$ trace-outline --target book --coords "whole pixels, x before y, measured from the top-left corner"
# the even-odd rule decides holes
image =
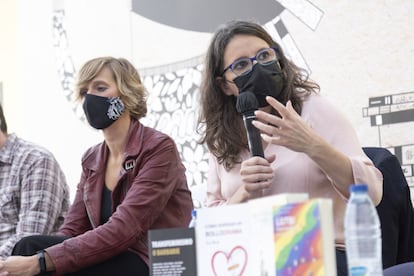
[[[197,269],[199,276],[242,275],[274,275],[275,271],[273,240],[272,206],[277,206],[292,202],[304,201],[308,199],[308,194],[281,194],[259,198],[240,204],[198,209],[196,233],[198,266]]]
[[[266,208],[270,206],[276,206],[297,202],[301,202],[305,201],[309,199],[309,197],[307,193],[281,193],[283,194],[279,194],[261,197],[249,200],[248,203],[251,207],[256,208],[260,208],[260,206]]]
[[[332,199],[308,199],[308,194],[281,194],[252,200],[248,202],[240,204],[197,209],[197,222],[195,228],[186,228],[150,230],[149,234],[150,266],[150,275],[178,275],[206,276],[249,275],[267,276],[274,275],[278,276],[293,275],[332,276],[337,275],[334,239]]]
[[[273,207],[273,213],[274,247],[275,257],[276,275],[280,276],[295,275],[329,276],[337,274],[336,265],[333,224],[332,203],[331,199],[313,199],[304,202],[292,203]]]
[[[193,276],[197,275],[196,268],[196,251],[195,232],[194,228],[170,228],[166,229],[159,229],[149,230],[148,235],[149,259],[149,268],[151,276],[164,276],[168,275],[181,276]]]
[[[275,275],[275,256],[273,240],[274,229],[273,228],[273,207],[278,206],[282,206],[289,203],[302,202],[308,200],[308,193],[283,193],[254,199],[248,201],[251,230],[252,234],[250,239],[252,244],[257,246],[252,252],[251,257],[252,262],[256,263],[256,270],[260,271],[260,275]]]
[[[198,209],[197,216],[196,236],[197,244],[197,259],[200,260],[197,264],[197,268],[198,276],[241,275],[255,275],[253,263],[249,261],[251,252],[249,238],[251,234],[249,222],[248,208],[249,206],[245,203],[234,205],[222,206],[211,208],[204,208]]]

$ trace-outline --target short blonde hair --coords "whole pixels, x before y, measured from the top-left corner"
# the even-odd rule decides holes
[[[130,113],[132,117],[139,119],[145,116],[147,112],[147,107],[146,102],[148,93],[141,81],[139,74],[135,67],[125,58],[116,58],[107,56],[109,57],[100,57],[89,60],[82,66],[78,73],[78,80],[76,86],[76,99],[81,100],[83,96],[80,90],[91,82],[100,72],[105,67],[110,69],[113,74],[114,79],[120,92],[120,96],[126,108]]]

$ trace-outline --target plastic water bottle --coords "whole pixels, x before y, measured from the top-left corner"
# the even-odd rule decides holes
[[[347,204],[345,215],[345,241],[349,276],[358,276],[367,275],[372,276],[383,275],[382,260],[382,244],[380,223],[376,209],[368,194],[368,189],[366,184],[358,184],[350,187],[351,196]]]
[[[196,224],[197,214],[197,210],[195,209],[193,209],[191,215],[192,217],[188,227],[191,228],[195,228]]]

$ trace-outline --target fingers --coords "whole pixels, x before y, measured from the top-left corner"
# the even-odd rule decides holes
[[[266,100],[271,106],[277,110],[282,117],[288,116],[291,112],[296,113],[296,112],[294,109],[291,100],[287,101],[286,106],[284,105],[274,98],[270,96],[268,96],[267,95]]]
[[[260,110],[256,111],[255,114],[258,119],[271,123],[278,126],[277,122],[281,122],[279,121],[284,118],[288,118],[291,116],[298,115],[296,111],[293,107],[292,102],[289,100],[286,104],[286,106],[281,103],[273,97],[267,96],[266,99],[269,104],[280,114],[281,118]]]
[[[261,122],[265,125],[272,125],[274,128],[275,126],[279,127],[283,126],[283,122],[282,118],[279,117],[269,113],[262,111],[259,110],[255,111],[256,120],[253,121],[253,123],[256,122]]]
[[[256,119],[252,123],[256,128],[260,130],[262,138],[265,142],[289,147],[287,143],[290,143],[296,139],[297,135],[301,133],[300,129],[302,129],[304,123],[299,114],[294,109],[291,101],[287,102],[286,106],[285,106],[274,98],[268,96],[266,99],[269,104],[276,110],[277,110],[280,116],[272,114],[259,110],[255,111]]]
[[[288,109],[291,113],[292,112],[296,113],[295,109],[294,109],[291,101],[289,100],[286,105],[287,111]]]
[[[251,192],[258,189],[264,189],[270,187],[273,177],[274,172],[270,165],[271,161],[272,163],[275,158],[275,154],[268,157],[269,160],[259,157],[253,157],[243,162],[241,166],[240,173],[242,180],[246,185],[246,191]]]
[[[273,125],[266,124],[260,121],[255,120],[253,121],[252,122],[253,126],[254,126],[261,131],[262,134],[266,134],[270,136],[273,136],[276,129],[275,128]],[[270,118],[269,120],[271,120]]]
[[[260,134],[262,139],[266,142],[272,144],[280,144],[281,140],[279,139],[281,138],[280,133],[284,130],[279,127],[275,127],[271,125],[265,124],[259,121],[252,121],[252,123],[255,127],[259,129],[261,133]],[[274,161],[270,161],[268,162],[272,162]]]
[[[273,135],[261,134],[261,138],[266,142],[270,144],[273,144],[278,145],[282,144],[282,142],[281,137],[273,134]]]
[[[10,274],[6,271],[4,271],[5,267],[3,263],[1,262],[5,260],[1,259],[0,260],[0,276],[7,276]]]
[[[257,156],[254,156],[242,162],[241,167],[253,166],[257,165],[260,166],[269,166],[269,161],[261,157]]]
[[[270,164],[276,159],[276,154],[269,155],[265,158],[259,157],[252,157],[242,162],[240,172],[242,182],[243,180],[243,185],[239,189],[236,195],[232,197],[231,203],[242,202],[256,196],[263,195],[263,190],[270,188],[273,180],[274,172]]]
[[[278,111],[278,112],[282,117],[286,117],[284,116],[288,115],[288,111],[286,107],[284,105],[274,98],[267,95],[266,100],[274,109]],[[289,100],[288,103],[290,102]]]
[[[276,155],[274,154],[271,155],[266,157],[265,156],[266,160],[270,163],[273,163],[275,160],[276,159]]]
[[[252,157],[242,162],[240,172],[241,176],[250,179],[248,180],[252,179],[252,181],[261,181],[266,180],[273,175],[273,170],[270,166],[270,165],[269,161],[264,158],[260,157]]]
[[[257,173],[244,175],[243,174],[241,178],[244,183],[252,183],[256,184],[259,183],[264,183],[263,185],[267,185],[266,183],[268,182],[270,183],[273,177],[273,172],[268,172],[270,173]]]
[[[266,189],[270,187],[271,185],[272,180],[270,178],[269,180],[258,182],[250,183],[246,183],[245,186],[245,190],[250,193],[254,193],[254,192]]]

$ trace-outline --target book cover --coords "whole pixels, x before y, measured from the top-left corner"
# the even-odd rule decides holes
[[[150,263],[149,267],[151,276],[164,276],[168,275],[181,276],[197,276],[196,267],[196,251],[195,232],[194,228],[169,228],[167,229],[163,229],[149,230],[148,236],[149,258]]]
[[[275,257],[273,239],[273,216],[272,212],[274,207],[296,202],[302,202],[308,200],[308,194],[304,193],[282,193],[284,194],[273,195],[251,200],[248,201],[250,216],[250,221],[252,234],[251,237],[251,242],[256,245],[254,250],[251,255],[252,262],[256,262],[258,270],[255,275],[265,276],[268,275],[275,275],[275,262],[274,264]]]
[[[198,209],[196,230],[197,250],[198,268],[198,276],[256,275],[257,269],[251,259],[251,255],[254,248],[250,242],[251,238],[250,224],[249,223],[250,218],[248,210],[249,206],[245,203],[242,204]]]
[[[284,194],[250,201],[246,203],[210,208],[202,208],[197,210],[197,223],[195,228],[150,230],[150,267],[151,275],[234,276],[250,275],[267,276],[273,275],[280,276],[291,275],[308,276],[336,276],[336,266],[333,225],[332,203],[330,199],[308,199],[307,195]]]
[[[293,203],[273,207],[273,214],[274,244],[276,276],[301,276],[305,275],[320,276],[328,276],[337,275],[336,266],[333,223],[332,206],[332,201],[329,199],[314,199],[303,202]]]
[[[275,275],[273,236],[272,207],[292,202],[304,201],[308,199],[308,194],[280,194],[277,195],[259,198],[240,204],[198,209],[196,233],[197,246],[198,270],[198,276],[257,275]]]

